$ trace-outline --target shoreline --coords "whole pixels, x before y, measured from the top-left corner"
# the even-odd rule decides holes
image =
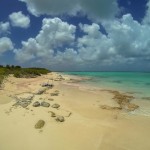
[[[137,112],[144,107],[146,102],[147,109],[150,105],[148,101],[131,100],[136,104],[140,106],[137,110],[131,112],[118,109],[101,109],[100,106],[103,105],[116,108],[119,105],[112,99],[114,95],[108,91],[104,91],[97,89],[88,89],[88,87],[81,85],[80,82],[83,78],[52,72],[47,75],[43,75],[36,78],[31,78],[27,79],[23,78],[15,78],[11,76],[5,81],[5,85],[3,90],[0,90],[0,99],[4,99],[0,103],[0,120],[1,124],[0,133],[0,149],[15,150],[29,150],[34,149],[38,150],[42,149],[47,150],[51,149],[56,150],[62,150],[62,146],[66,150],[100,150],[113,150],[136,149],[136,150],[147,149],[150,147],[149,141],[150,129],[149,125],[150,121],[149,116],[140,115]],[[23,100],[31,99],[28,106],[24,108],[18,104],[16,104],[16,98]],[[50,107],[33,107],[33,103],[37,101],[42,103],[43,101],[49,103]],[[44,127],[40,129],[33,128],[39,119],[46,121]],[[53,84],[54,87],[46,89],[43,93],[38,95],[39,90],[43,89],[43,83]],[[61,122],[56,121],[58,116],[63,116],[65,120]],[[59,104],[60,108],[53,108],[53,104]],[[9,100],[4,103],[7,97]],[[6,96],[2,98],[2,94]]]
[[[115,73],[111,72],[110,73],[104,72],[104,75],[102,72],[98,73],[93,72],[89,73],[83,72],[83,74],[73,73],[77,75],[77,76],[81,75],[82,76],[84,75],[91,79],[92,80],[86,81],[85,80],[84,84],[91,86],[100,88],[110,90],[114,90],[126,93],[133,93],[136,98],[141,99],[150,100],[150,95],[148,90],[149,88],[149,81],[148,76],[149,74],[146,76],[142,74],[137,74],[129,72],[130,73],[129,76],[132,76],[128,78],[127,74],[121,74],[114,72]],[[134,75],[135,77],[135,78],[133,77]],[[70,72],[69,74],[71,74]]]
[[[91,78],[87,76],[85,78],[82,76],[80,77],[79,75],[75,76],[77,75],[72,75],[68,74],[70,75],[65,74],[68,78],[72,78],[72,77],[80,81],[78,82],[74,82],[64,83],[64,84],[72,86],[77,87],[81,90],[84,90],[90,92],[88,91],[95,93],[102,91],[105,91],[109,93],[112,93],[112,97],[113,95],[113,94],[117,92],[125,96],[133,97],[133,100],[132,98],[131,103],[134,103],[139,106],[139,109],[135,109],[134,111],[122,111],[122,113],[127,113],[131,115],[139,115],[143,116],[150,117],[150,109],[149,111],[150,104],[149,97],[140,97],[136,95],[138,93],[134,92],[128,92],[125,90],[121,89],[121,90],[110,88],[111,87],[107,88],[106,87],[104,88],[95,86],[92,84],[93,85],[87,84],[83,84],[85,83],[81,81],[83,81],[90,80]],[[109,107],[105,106],[107,107],[104,106],[104,109],[112,109],[112,108],[108,106]],[[64,75],[63,73],[62,75]],[[113,100],[113,97],[112,98]]]

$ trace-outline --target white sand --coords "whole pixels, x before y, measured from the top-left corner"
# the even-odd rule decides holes
[[[120,111],[113,110],[102,110],[98,105],[104,104],[112,106],[118,105],[112,100],[112,96],[109,92],[88,90],[76,84],[68,83],[70,76],[65,76],[66,81],[59,81],[49,80],[49,83],[53,83],[55,85],[53,89],[49,89],[46,93],[34,97],[33,101],[44,101],[38,99],[42,98],[51,104],[57,103],[61,105],[58,110],[51,107],[47,108],[41,107],[36,108],[31,105],[26,108],[16,107],[11,106],[15,103],[14,95],[27,96],[24,94],[29,94],[33,93],[41,87],[40,84],[48,81],[49,77],[55,79],[59,77],[56,73],[50,73],[52,74],[30,79],[18,79],[11,77],[9,77],[5,84],[4,90],[0,90],[0,150],[71,150],[150,150],[150,117],[141,115],[134,115]],[[56,112],[56,115],[61,115],[65,117],[65,122],[61,123],[55,121],[55,118],[52,118],[50,111]],[[41,129],[35,129],[34,126],[39,119],[45,120],[45,126]],[[53,97],[49,95],[56,90],[59,90],[59,96]],[[48,98],[53,98],[55,101],[49,101]],[[150,105],[147,101],[146,105]]]

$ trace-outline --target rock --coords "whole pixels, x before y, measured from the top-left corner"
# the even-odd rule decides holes
[[[48,111],[48,113],[51,113],[51,117],[56,117],[56,114],[52,111]]]
[[[32,102],[30,101],[22,100],[18,100],[13,106],[21,106],[21,107],[25,108]]]
[[[60,75],[58,75],[55,79],[55,81],[59,81],[66,80]]]
[[[28,100],[32,100],[34,96],[34,95],[27,97]]]
[[[51,93],[51,96],[58,96],[60,94],[56,92],[55,93]]]
[[[36,130],[37,129],[39,129],[43,128],[44,124],[45,126],[45,121],[43,120],[39,120],[35,125]]]
[[[25,94],[20,94],[16,96],[16,99],[23,100],[32,100],[34,96],[33,94],[27,93],[23,93]]]
[[[54,85],[52,85],[54,84],[44,83],[40,86],[44,87],[53,88]]]
[[[28,103],[25,103],[21,104],[22,107],[25,108],[28,106]]]
[[[56,121],[59,122],[64,122],[65,120],[63,116],[57,116]]]
[[[56,114],[53,112],[51,112],[51,117],[56,117]]]
[[[55,90],[55,93],[59,93],[59,91],[57,90]]]
[[[47,102],[44,102],[44,100],[41,104],[41,106],[45,107],[49,107],[51,105]]]
[[[61,106],[58,104],[54,104],[50,107],[55,108],[59,108]]]
[[[41,104],[37,101],[33,103],[33,107],[39,107],[40,105]]]
[[[39,89],[36,93],[37,95],[41,95],[42,94],[48,89],[46,88],[43,88]]]
[[[29,103],[25,101],[21,101],[20,103],[20,107],[21,105],[24,109],[25,108],[29,105]]]
[[[24,108],[25,108],[29,105],[30,105],[32,100],[34,96],[33,94],[23,94],[15,96],[16,101],[18,101],[12,106],[20,106]]]
[[[138,108],[139,108],[139,106],[135,104],[131,103],[130,102],[127,106],[129,111],[133,111]]]
[[[54,99],[50,98],[47,99],[50,101],[54,101]]]

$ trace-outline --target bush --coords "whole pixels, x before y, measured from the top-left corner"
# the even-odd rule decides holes
[[[8,65],[5,66],[7,67],[5,68],[10,69],[10,66]]]
[[[0,88],[1,86],[1,85],[3,81],[3,76],[0,76]]]
[[[21,66],[17,66],[11,65],[13,66],[7,65],[5,66],[7,67],[3,67],[1,64],[0,66],[0,85],[1,85],[4,78],[10,74],[12,74],[15,76],[13,77],[20,78],[29,78],[39,76],[42,74],[46,74],[50,72],[50,71],[44,68],[21,68]]]
[[[21,69],[21,66],[15,66],[16,69]]]
[[[19,78],[21,78],[21,74],[19,72],[15,72],[14,75],[14,77]]]

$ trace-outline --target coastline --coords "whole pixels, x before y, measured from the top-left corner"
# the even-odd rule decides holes
[[[150,128],[149,124],[150,122],[149,116],[145,116],[134,112],[138,112],[138,109],[132,112],[124,111],[125,110],[112,109],[108,110],[99,108],[102,105],[107,105],[113,107],[118,107],[118,104],[112,99],[114,95],[106,90],[94,89],[80,84],[80,82],[83,78],[57,73],[50,73],[47,75],[43,75],[39,77],[26,79],[27,78],[20,78],[8,77],[4,84],[4,89],[0,91],[0,120],[1,124],[0,133],[0,149],[5,150],[34,150],[32,149],[40,150],[42,149],[47,150],[51,149],[56,150],[78,150],[100,150],[122,150],[131,149],[135,150],[148,149],[150,146],[149,142]],[[16,102],[16,97],[27,98],[32,95],[34,95],[33,99],[30,105],[25,108],[18,106],[13,106]],[[44,94],[38,95],[34,94],[41,88],[41,83],[49,83],[54,85],[54,87],[46,90]],[[42,102],[43,101],[50,103],[50,107],[33,107],[32,104],[36,101]],[[147,109],[150,105],[150,102],[146,101],[131,100],[141,108],[147,106]],[[35,129],[34,126],[39,119],[43,119],[46,123],[42,129]],[[51,112],[53,112],[57,115],[65,117],[65,122],[57,122],[55,118],[51,117]],[[51,107],[54,103],[60,104],[60,108],[56,109]],[[59,90],[58,96],[51,96],[51,93],[54,93]]]

